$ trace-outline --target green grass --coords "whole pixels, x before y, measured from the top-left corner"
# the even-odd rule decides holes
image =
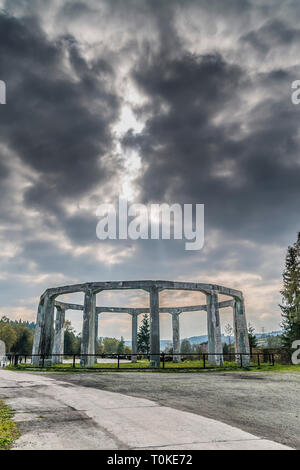
[[[292,372],[300,372],[300,365],[286,365],[276,364],[273,366],[272,366],[269,364],[264,364],[263,363],[262,368],[254,367],[252,368],[251,366],[251,370],[258,371],[264,371],[283,372],[287,371]]]
[[[242,369],[239,364],[232,362],[225,362],[224,366],[217,366],[219,367],[210,366],[206,361],[206,368],[203,369],[203,360],[185,361],[178,363],[166,362],[164,369],[162,362],[160,369],[150,368],[149,361],[147,360],[141,360],[136,363],[124,363],[120,362],[120,368],[118,368],[116,363],[99,363],[90,368],[82,367],[77,363],[74,369],[71,364],[59,364],[43,368],[35,367],[29,364],[19,364],[17,368],[13,366],[7,366],[8,369],[23,371],[25,370],[29,371],[62,372],[76,373],[81,372],[95,372],[108,371],[112,372],[141,371],[166,373],[187,372],[204,372],[245,371],[269,371],[276,372],[291,371],[300,372],[300,365],[282,365],[276,364],[273,366],[267,363],[262,363],[260,368],[253,364],[249,367]]]
[[[13,411],[7,406],[5,404],[1,399],[0,402],[0,450],[6,450],[10,449],[14,441],[18,438],[20,434],[18,428],[16,424],[12,419],[14,415]]]

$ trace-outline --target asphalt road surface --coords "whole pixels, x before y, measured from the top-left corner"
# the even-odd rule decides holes
[[[281,444],[300,449],[299,428],[299,397],[300,373],[211,373],[157,373],[137,372],[54,373],[15,372],[0,370],[0,396],[16,411],[15,420],[19,422],[22,434],[15,444],[15,449],[248,449],[279,449]]]
[[[171,374],[137,372],[129,373],[102,373],[68,374],[51,374],[52,377],[71,383],[99,389],[152,400],[161,405],[215,419],[236,427],[260,437],[272,440],[300,450],[300,372],[269,372],[181,373]]]

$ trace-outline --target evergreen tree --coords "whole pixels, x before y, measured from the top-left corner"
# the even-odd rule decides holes
[[[118,345],[117,349],[117,353],[120,354],[124,354],[125,343],[124,340],[123,336],[121,336],[121,339]]]
[[[72,323],[68,320],[65,321],[64,332],[64,353],[67,354],[76,354],[78,349],[77,347],[77,343],[75,333],[75,331],[71,324]]]
[[[97,354],[103,354],[104,352],[103,338],[99,337],[101,338],[98,338],[97,343]]]
[[[231,339],[233,332],[233,327],[229,324],[231,323],[227,323],[225,326],[225,332],[228,337],[229,348],[227,349],[230,350],[231,348]]]
[[[148,354],[150,349],[150,327],[149,318],[147,314],[144,315],[144,316],[137,335],[137,344],[138,352],[146,354]]]
[[[284,330],[284,333],[282,337],[282,342],[283,346],[290,348],[293,341],[300,338],[300,233],[299,231],[297,242],[288,247],[285,264],[285,269],[283,273],[283,289],[281,293],[283,297],[282,305],[280,305],[282,312],[282,323],[281,325]]]
[[[181,343],[180,349],[180,353],[183,354],[190,354],[192,352],[192,348],[190,343],[188,339],[183,339]]]
[[[104,353],[107,354],[115,354],[118,352],[118,348],[119,342],[116,338],[112,338],[106,337],[103,341],[104,349]]]
[[[20,322],[15,325],[14,329],[17,335],[17,338],[11,349],[11,351],[16,353],[23,354],[27,354],[27,355],[31,354],[33,341],[33,332],[27,327],[22,324],[22,322]]]
[[[255,329],[249,322],[248,327],[248,334],[250,350],[250,353],[252,353],[252,349],[257,347],[257,339],[254,333]]]
[[[7,352],[10,352],[13,346],[17,339],[17,335],[13,326],[8,322],[4,320],[0,322],[0,340],[1,340],[5,343]]]

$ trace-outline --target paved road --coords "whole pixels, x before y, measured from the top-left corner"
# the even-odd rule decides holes
[[[299,449],[300,448],[300,372],[257,372],[241,373],[237,372],[177,373],[162,374],[141,372],[137,373],[127,373],[71,374],[52,374],[56,377],[78,385],[97,388],[152,400],[161,405],[197,414],[218,420],[259,436]]]
[[[154,401],[109,391],[102,390],[100,386],[82,385],[74,384],[70,378],[61,375],[57,378],[52,375],[47,375],[0,370],[0,395],[16,412],[15,420],[19,422],[22,435],[15,444],[15,449],[169,449],[173,450],[182,449],[288,449],[286,447],[271,441],[263,439],[221,422],[192,413],[161,405]],[[105,379],[104,374],[98,375],[92,379],[91,374],[85,374],[86,379],[99,380]],[[148,382],[158,375],[163,381],[165,376],[161,374],[152,374],[146,377]],[[119,382],[129,377],[124,374],[119,374]],[[186,378],[182,375],[181,382]],[[137,378],[137,374],[130,374]],[[77,375],[71,375],[76,379]]]

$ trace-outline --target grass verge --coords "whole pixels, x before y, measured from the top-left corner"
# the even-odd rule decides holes
[[[11,447],[14,441],[18,438],[20,434],[18,428],[16,424],[12,419],[14,415],[13,411],[0,399],[0,450],[9,450]]]
[[[251,364],[251,366],[242,369],[239,364],[232,362],[225,362],[224,366],[219,366],[215,367],[206,365],[206,369],[203,369],[203,361],[186,361],[179,363],[173,363],[169,362],[165,364],[165,369],[161,362],[161,368],[158,369],[150,368],[148,361],[139,361],[135,364],[129,363],[120,363],[120,368],[118,368],[116,363],[99,363],[92,367],[81,367],[78,363],[74,369],[71,364],[58,364],[48,367],[35,367],[29,364],[19,364],[17,367],[13,366],[7,366],[8,370],[30,371],[53,372],[67,372],[71,373],[98,372],[135,372],[184,373],[188,372],[199,373],[214,372],[237,371],[241,372],[246,371],[263,371],[282,372],[286,371],[295,372],[300,372],[300,365],[284,365],[276,364],[273,366],[267,363],[262,363],[260,367],[255,364]]]

